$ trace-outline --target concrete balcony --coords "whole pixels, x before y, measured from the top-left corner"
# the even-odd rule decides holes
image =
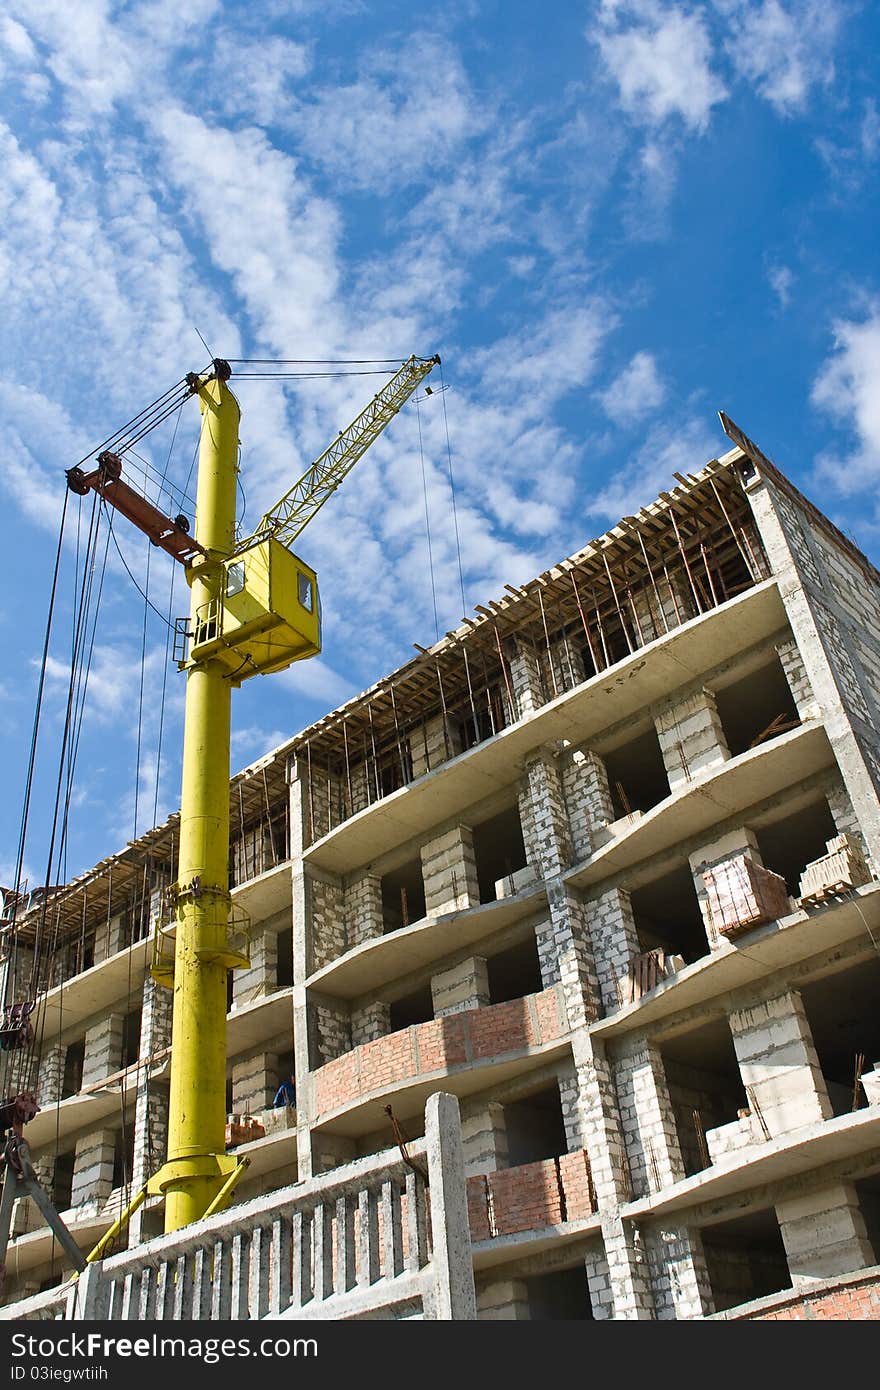
[[[776,921],[752,928],[734,941],[721,941],[718,948],[660,983],[634,1004],[627,1005],[591,1026],[590,1032],[604,1040],[658,1023],[682,1011],[698,1006],[750,983],[756,983],[778,968],[803,961],[823,950],[830,949],[865,933],[867,929],[880,939],[880,883],[873,883],[854,889],[850,895],[818,907],[802,908]]]
[[[568,872],[567,881],[582,890],[701,833],[834,764],[834,754],[822,723],[810,722],[708,770],[645,813],[585,861]]]
[[[314,1128],[353,1137],[387,1126],[384,1105],[391,1102],[398,1119],[413,1117],[422,1109],[429,1094],[441,1088],[461,1097],[534,1069],[565,1053],[570,1044],[564,1005],[559,985],[509,1002],[453,1014],[392,1033],[342,1055],[312,1073]]]
[[[542,706],[539,710],[352,816],[306,849],[304,859],[322,869],[339,874],[353,871],[406,842],[429,833],[432,828],[464,808],[510,787],[524,758],[542,745],[563,738],[576,744],[596,737],[602,730],[664,698],[684,684],[786,627],[786,617],[775,579],[770,579],[647,644],[610,668]]]
[[[148,938],[134,943],[49,991],[34,1026],[36,1033],[40,1031],[39,1015],[44,1019],[43,1037],[50,1044],[62,1031],[68,1032],[95,1016],[114,1007],[122,1013],[131,1004],[139,1003],[143,985],[152,956],[152,940]]]
[[[707,1168],[648,1197],[639,1199],[621,1208],[622,1216],[633,1221],[667,1216],[699,1206],[708,1213],[722,1200],[737,1197],[737,1214],[766,1205],[773,1200],[767,1186],[833,1165],[844,1180],[861,1174],[870,1155],[869,1167],[875,1172],[880,1166],[880,1106],[869,1106],[858,1111],[808,1125],[766,1142],[754,1144],[726,1157],[724,1163]]]
[[[134,1105],[138,1082],[148,1073],[150,1081],[167,1076],[170,1070],[170,1049],[165,1049],[146,1064],[138,1062],[105,1078],[58,1102],[46,1105],[25,1127],[25,1137],[34,1155],[49,1145],[53,1147],[81,1132],[94,1128],[106,1119],[119,1120],[125,1108]]]
[[[293,1013],[293,986],[287,986],[232,1010],[227,1015],[227,1058],[232,1058],[251,1048],[255,1048],[283,1036],[285,1040],[285,1050],[292,1045]]]
[[[233,903],[243,909],[254,922],[263,922],[284,910],[292,907],[292,866],[290,860],[286,860],[257,876],[235,886],[231,891]]]
[[[281,1169],[286,1170],[286,1177],[276,1185],[287,1185],[297,1180],[297,1136],[295,1111],[284,1111],[284,1123],[268,1130],[263,1137],[247,1141],[228,1150],[236,1156],[248,1159],[248,1170],[241,1183],[241,1190],[236,1200],[242,1200],[252,1182],[268,1173],[278,1174]],[[265,1119],[262,1111],[256,1118]]]
[[[514,896],[445,914],[427,917],[409,926],[365,942],[310,976],[306,983],[329,996],[350,999],[370,993],[392,980],[428,966],[465,947],[473,946],[501,929],[539,915],[546,903],[546,887],[542,884],[533,884]]]

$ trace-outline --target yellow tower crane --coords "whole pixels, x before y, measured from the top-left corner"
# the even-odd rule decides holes
[[[194,539],[189,537],[182,517],[171,521],[124,483],[120,457],[104,452],[92,474],[71,469],[67,481],[76,492],[96,491],[184,564],[191,591],[191,618],[181,629],[180,667],[187,671],[178,878],[170,891],[174,923],[157,933],[153,972],[159,982],[174,986],[168,1159],[88,1258],[98,1259],[134,1209],[151,1193],[165,1195],[165,1230],[171,1232],[227,1205],[244,1165],[224,1152],[227,971],[247,965],[246,939],[234,923],[228,883],[231,689],[252,676],[280,670],[321,650],[320,606],[315,572],[288,548],[440,359],[410,357],[355,419],[265,515],[250,538],[235,543],[239,405],[228,385],[230,365],[216,358],[211,373],[186,378],[202,412]]]

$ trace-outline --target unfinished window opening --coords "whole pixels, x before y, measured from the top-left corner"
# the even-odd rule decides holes
[[[277,1053],[277,1079],[276,1088],[283,1082],[288,1080],[295,1075],[295,1062],[293,1049],[291,1048],[283,1052]]]
[[[531,931],[527,939],[488,959],[487,964],[490,998],[490,1003],[495,1004],[522,998],[528,994],[540,992],[543,986],[535,934]]]
[[[473,845],[477,871],[480,902],[490,902],[504,896],[510,896],[519,889],[515,874],[520,876],[527,863],[521,824],[518,808],[513,806],[473,828]]]
[[[83,940],[77,941],[74,946],[70,971],[70,976],[83,972],[91,968],[95,962],[95,933],[93,929],[90,934]],[[60,974],[56,983],[61,983],[63,978]]]
[[[584,674],[583,678],[585,682],[597,674],[597,670],[604,668],[601,662],[597,668],[595,656],[596,647],[591,648],[583,631],[583,625],[581,624],[576,628],[571,629],[569,639],[573,652],[579,655]],[[591,632],[591,640],[598,641]]]
[[[127,1124],[116,1132],[115,1139],[112,1187],[115,1189],[130,1183],[132,1179],[134,1156],[134,1143],[135,1139],[134,1122]]]
[[[381,878],[381,887],[383,911],[383,928],[385,935],[422,920],[426,914],[424,884],[421,859],[416,857]]]
[[[85,1051],[85,1042],[84,1038],[67,1045],[66,1049],[61,1094],[61,1099],[77,1094],[82,1085]]]
[[[789,895],[798,896],[801,874],[808,863],[826,855],[826,842],[836,836],[838,832],[827,801],[821,798],[807,807],[756,831],[758,845],[765,867],[784,877]]]
[[[605,755],[605,764],[615,817],[619,819],[637,811],[646,812],[670,795],[669,782],[656,731],[652,725],[645,732]]]
[[[689,1176],[711,1166],[705,1132],[738,1120],[738,1112],[748,1105],[727,1018],[713,1020],[686,1033],[665,1041],[660,1046],[685,1172]]]
[[[861,1073],[872,1069],[875,1061],[880,1062],[880,1011],[876,1008],[880,994],[880,959],[874,955],[858,964],[803,986],[800,991],[821,1070],[835,1117],[862,1108],[868,1103],[860,1078]]]
[[[514,1167],[556,1157],[567,1152],[566,1134],[558,1085],[554,1081],[550,1086],[540,1089],[523,1099],[506,1103],[503,1108],[507,1140],[508,1166]]]
[[[232,1112],[233,1098],[233,1083],[231,1077],[227,1077],[225,1085],[225,1103],[226,1113],[229,1114]]]
[[[709,945],[692,875],[688,867],[682,867],[644,886],[633,890],[631,894],[631,904],[640,946],[643,952],[660,948],[671,954],[680,954],[688,965],[708,954]]]
[[[773,1208],[701,1229],[701,1237],[716,1311],[720,1312],[792,1287],[783,1241]]]
[[[288,987],[293,984],[293,963],[292,928],[288,928],[278,932],[276,940],[276,976],[278,988]]]
[[[872,1245],[875,1261],[880,1262],[880,1174],[876,1174],[855,1183],[856,1192],[869,1239]]]
[[[120,914],[119,927],[119,950],[128,949],[136,941],[144,939],[150,932],[152,920],[152,915],[150,909],[150,895],[148,893],[131,904]]]
[[[413,781],[413,768],[411,754],[407,743],[401,739],[400,747],[396,746],[380,754],[377,763],[377,773],[380,795],[384,797]]]
[[[72,1189],[75,1160],[75,1149],[57,1154],[54,1165],[52,1189],[53,1195],[53,1203],[58,1211],[63,1211],[70,1208],[72,1200]]]
[[[142,1010],[138,1008],[126,1014],[123,1021],[122,1054],[122,1067],[126,1068],[137,1062],[140,1054],[140,1041]]]
[[[731,756],[736,756],[799,725],[800,720],[795,702],[779,658],[775,656],[758,670],[717,692],[715,696],[719,718]]]
[[[486,686],[474,681],[473,707],[469,699],[453,718],[453,738],[462,752],[491,737],[506,725],[504,701],[501,682]]]
[[[525,1280],[528,1298],[530,1320],[593,1320],[593,1314],[585,1266],[582,1262],[569,1269],[549,1272],[545,1274],[533,1276]]]
[[[391,1033],[434,1019],[434,1006],[430,983],[395,1001],[390,1006],[390,1029]]]

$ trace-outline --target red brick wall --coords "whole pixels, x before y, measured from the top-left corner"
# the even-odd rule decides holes
[[[556,986],[540,993],[482,1009],[470,1010],[410,1027],[361,1046],[319,1068],[314,1075],[316,1113],[320,1115],[386,1089],[409,1078],[418,1079],[535,1046],[563,1037],[568,1029]]]
[[[595,1206],[586,1151],[579,1150],[559,1157],[472,1177],[467,1180],[468,1207],[472,1240],[476,1241],[559,1224],[565,1220],[580,1220],[595,1211]]]
[[[733,1308],[724,1315],[728,1320],[880,1320],[880,1269],[875,1268],[860,1275],[848,1276],[837,1282],[824,1281],[822,1285],[797,1293],[786,1291],[771,1299],[760,1300],[756,1305],[746,1305],[742,1311]]]

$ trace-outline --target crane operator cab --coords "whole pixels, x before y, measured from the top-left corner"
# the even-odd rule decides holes
[[[321,651],[321,616],[316,573],[276,539],[270,537],[251,544],[224,560],[220,595],[197,609],[194,626],[184,634],[189,638],[187,655],[177,662],[182,669],[211,659],[220,661],[237,684],[253,675],[280,671],[296,661],[316,655]]]

